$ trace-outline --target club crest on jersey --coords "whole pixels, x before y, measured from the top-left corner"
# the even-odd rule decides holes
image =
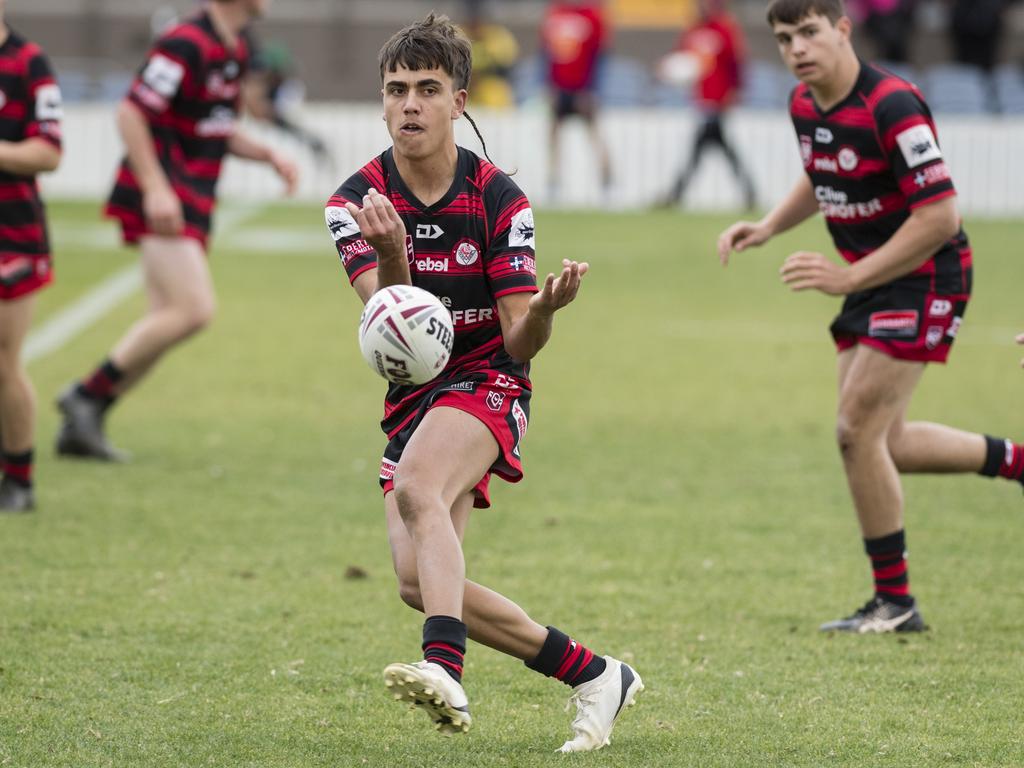
[[[942,155],[933,132],[928,124],[918,124],[903,131],[896,136],[896,140],[909,169],[930,161],[941,158]]]
[[[486,404],[489,409],[496,412],[500,411],[503,405],[506,395],[504,392],[492,391],[486,395]]]
[[[328,206],[325,210],[325,219],[333,238],[337,242],[343,238],[355,235],[359,233],[360,229],[354,218],[345,207],[337,206]]]
[[[859,163],[859,157],[853,148],[849,147],[842,147],[837,156],[839,167],[845,171],[851,171],[855,169]]]
[[[463,266],[469,266],[475,263],[479,257],[479,249],[474,242],[467,240],[462,240],[456,247],[453,252],[454,257],[456,262]]]
[[[805,167],[809,167],[811,164],[813,153],[812,138],[808,135],[800,135],[799,139],[800,143],[800,151],[802,162]]]
[[[533,213],[531,208],[525,208],[514,215],[511,224],[509,236],[509,245],[512,247],[524,247],[535,248],[535,233]]]

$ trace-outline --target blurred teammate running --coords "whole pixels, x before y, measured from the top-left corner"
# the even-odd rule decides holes
[[[794,290],[812,289],[847,298],[830,328],[837,347],[839,392],[837,438],[874,579],[875,595],[851,616],[824,624],[821,629],[863,633],[919,631],[926,627],[909,587],[900,473],[975,473],[1021,481],[1024,474],[1024,446],[1005,439],[960,431],[940,424],[906,421],[906,410],[927,363],[945,363],[972,290],[972,253],[957,210],[955,192],[928,107],[915,86],[858,58],[851,44],[851,23],[840,0],[774,0],[767,12],[783,60],[800,82],[790,97],[790,110],[806,172],[787,197],[759,222],[739,222],[726,229],[717,245],[723,264],[731,253],[762,244],[821,210],[838,251],[847,263],[842,267],[818,253],[801,251],[788,256],[781,270],[782,280]]]
[[[35,178],[37,173],[56,170],[61,158],[61,95],[50,65],[41,48],[10,29],[5,22],[5,0],[0,0],[0,439],[0,512],[26,512],[34,508],[33,475],[35,407],[34,389],[21,360],[22,345],[29,328],[36,292],[52,281],[52,268],[44,207]]]
[[[389,439],[380,470],[389,539],[402,600],[426,615],[422,637],[423,661],[391,664],[384,669],[385,682],[396,698],[422,707],[442,732],[466,732],[472,721],[461,678],[468,637],[526,662],[528,667],[570,685],[577,708],[573,737],[560,748],[564,753],[602,748],[619,714],[643,686],[630,665],[595,653],[557,629],[536,624],[516,603],[466,578],[461,540],[473,507],[489,507],[488,483],[492,472],[512,483],[521,480],[520,442],[527,429],[531,391],[529,363],[550,338],[554,313],[574,300],[588,264],[565,260],[559,275],[549,275],[537,292],[533,216],[528,199],[500,169],[454,143],[454,123],[464,114],[471,63],[470,43],[445,17],[432,15],[394,35],[379,52],[384,115],[394,145],[349,178],[327,202],[326,219],[345,269],[362,302],[383,286],[412,284],[435,293],[453,314],[455,338],[451,359],[437,379],[423,386],[389,386],[382,427]]]
[[[296,183],[295,165],[272,149],[251,139],[237,128],[241,85],[251,56],[243,32],[250,22],[264,13],[271,0],[209,0],[197,14],[161,34],[118,110],[117,121],[127,152],[104,212],[120,222],[125,242],[139,245],[149,305],[146,315],[132,326],[95,371],[66,389],[57,402],[64,419],[57,440],[57,453],[112,461],[121,457],[104,436],[104,420],[110,406],[136,384],[167,351],[210,324],[214,314],[215,294],[207,258],[207,243],[215,202],[215,187],[226,154],[271,164],[291,193]]]

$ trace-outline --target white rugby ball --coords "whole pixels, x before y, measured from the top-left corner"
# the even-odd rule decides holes
[[[377,291],[366,303],[360,321],[358,334],[360,349],[364,358],[372,370],[389,381],[399,384],[417,385],[429,382],[443,370],[451,354],[454,336],[451,314],[435,295],[423,289],[406,285],[392,285]]]

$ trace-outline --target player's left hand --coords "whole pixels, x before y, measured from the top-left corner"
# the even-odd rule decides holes
[[[1016,340],[1017,344],[1024,344],[1024,333],[1017,335]],[[1024,366],[1024,359],[1022,359],[1021,364],[1023,368]]]
[[[795,291],[814,289],[830,295],[846,295],[852,291],[848,269],[833,262],[820,253],[803,251],[798,251],[788,256],[780,270],[781,280]]]
[[[583,277],[589,270],[589,264],[585,262],[579,262],[563,259],[563,270],[557,278],[553,273],[548,275],[540,291],[532,296],[529,303],[530,310],[541,315],[550,315],[572,302],[577,294]]]
[[[287,196],[293,196],[297,187],[299,175],[298,168],[295,162],[289,158],[273,151],[269,159],[270,164],[281,179],[285,185],[285,192]]]

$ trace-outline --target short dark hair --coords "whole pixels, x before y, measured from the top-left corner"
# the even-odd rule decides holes
[[[448,17],[431,12],[425,19],[402,29],[390,38],[380,50],[378,58],[382,83],[387,72],[396,70],[399,65],[411,70],[442,69],[452,78],[456,90],[468,88],[472,64],[472,50],[470,42],[458,27],[454,25]]]
[[[842,17],[847,15],[843,0],[774,0],[769,6],[767,12],[767,19],[769,26],[777,23],[794,24],[811,15],[821,15],[827,17],[833,25]]]

